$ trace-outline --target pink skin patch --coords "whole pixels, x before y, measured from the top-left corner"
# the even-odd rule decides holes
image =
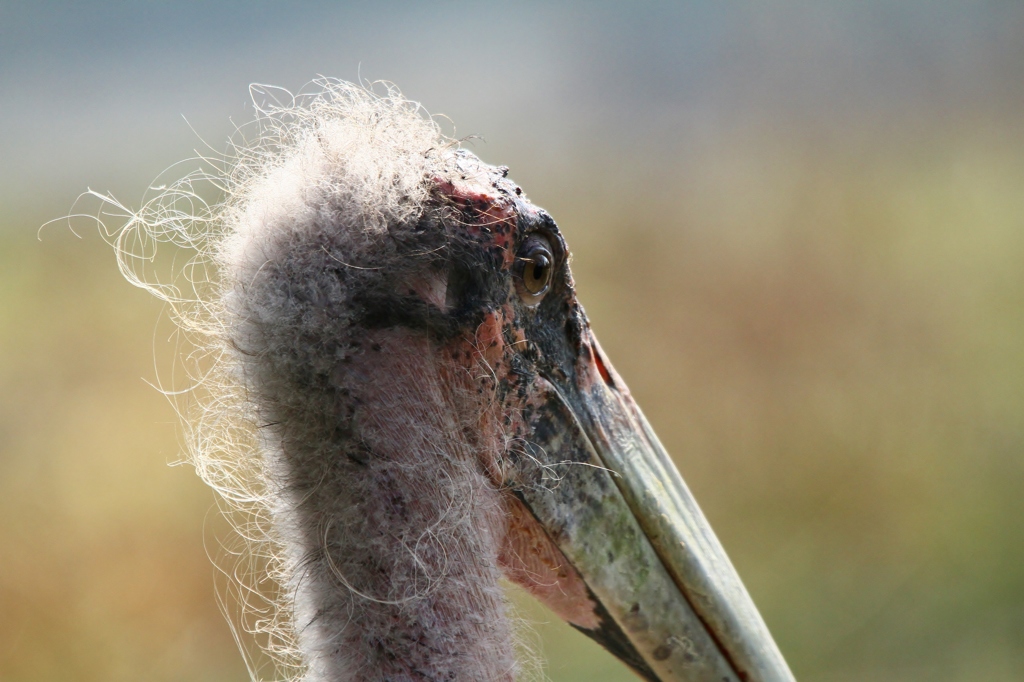
[[[497,533],[504,539],[499,548],[498,563],[507,578],[522,587],[563,619],[584,628],[593,629],[600,627],[600,620],[595,613],[597,606],[590,598],[585,582],[525,506],[505,488],[502,457],[506,435],[521,437],[527,431],[519,415],[521,406],[509,401],[502,405],[493,400],[493,390],[498,380],[505,379],[514,384],[519,379],[510,370],[509,357],[518,343],[525,343],[524,334],[509,321],[511,310],[509,306],[486,316],[471,338],[462,338],[450,344],[446,355],[454,366],[443,374],[456,381],[463,380],[483,391],[461,391],[465,394],[481,396],[477,408],[482,415],[476,433],[485,434],[478,455],[481,468],[501,496],[506,527]],[[505,343],[505,331],[517,341],[512,344]]]
[[[594,385],[602,383],[617,390],[624,398],[631,400],[628,388],[609,361],[593,333],[588,331],[582,345],[582,349],[576,364],[576,370],[579,388],[586,395]]]
[[[482,358],[492,370],[497,370],[499,363],[503,358],[505,353],[505,347],[503,334],[504,318],[497,311],[488,314],[478,327],[475,334],[475,347]]]
[[[498,558],[499,564],[508,579],[522,587],[563,619],[583,628],[598,629],[601,621],[595,613],[597,606],[591,599],[583,579],[527,508],[513,494],[503,491],[502,495],[506,524]],[[499,405],[489,398],[498,382],[504,380],[513,386],[519,379],[510,369],[509,356],[525,347],[527,342],[523,329],[515,323],[515,309],[507,303],[499,309],[488,313],[469,338],[462,338],[449,345],[447,356],[464,371],[445,372],[450,376],[475,377],[478,388],[483,388],[484,404],[478,405],[481,415],[478,433],[523,436],[527,429],[519,417],[522,406],[514,404]],[[462,225],[468,234],[502,248],[504,268],[510,268],[516,256],[513,249],[517,216],[515,206],[506,198],[490,190],[489,186],[481,182],[453,183],[436,179],[438,187],[446,197],[475,219]],[[505,478],[502,471],[502,448],[480,452],[481,466],[496,488],[502,490]]]
[[[473,221],[464,224],[467,233],[501,248],[504,255],[503,268],[511,267],[514,260],[513,246],[517,219],[516,209],[511,200],[496,191],[480,177],[469,175],[466,180],[457,183],[437,178],[434,181],[441,194],[468,214],[473,216]]]
[[[584,581],[525,506],[512,495],[505,496],[508,524],[507,533],[499,554],[499,563],[508,579],[522,587],[561,618],[580,627],[592,630],[598,629],[602,623],[595,613],[596,605],[590,598]]]

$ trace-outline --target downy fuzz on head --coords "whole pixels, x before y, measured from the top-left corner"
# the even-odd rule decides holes
[[[559,561],[545,541],[529,540],[542,558],[531,565],[505,536],[509,522],[524,514],[501,489],[502,454],[517,447],[516,419],[501,397],[514,390],[515,374],[501,359],[509,338],[510,280],[481,277],[485,268],[506,269],[514,221],[513,198],[525,198],[502,169],[485,165],[443,134],[436,122],[389,85],[381,92],[324,78],[314,93],[258,106],[256,123],[242,131],[231,155],[158,190],[137,212],[106,196],[94,195],[125,213],[126,225],[108,232],[128,280],[165,300],[189,350],[183,358],[191,385],[176,398],[186,432],[190,458],[204,480],[222,495],[247,546],[234,566],[224,567],[230,594],[242,607],[239,622],[270,656],[278,673],[306,679],[512,679],[522,675],[524,661],[516,662],[505,600],[498,583],[502,571],[560,597],[559,579],[544,577]],[[176,280],[161,282],[152,269],[158,250],[169,246],[195,252]],[[218,203],[207,204],[199,184],[210,183],[223,193]],[[247,657],[253,679],[265,677],[257,655]]]

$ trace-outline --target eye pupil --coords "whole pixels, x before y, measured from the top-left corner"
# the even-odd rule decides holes
[[[531,293],[537,293],[547,285],[549,277],[549,262],[546,256],[542,254],[537,254],[531,261],[527,262],[525,273],[526,277],[524,278]]]

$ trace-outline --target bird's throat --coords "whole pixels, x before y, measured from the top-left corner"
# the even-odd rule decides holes
[[[380,330],[332,372],[327,396],[309,395],[307,400],[269,401],[282,414],[273,414],[278,440],[269,451],[283,484],[279,518],[283,538],[302,538],[290,547],[296,628],[311,677],[316,680],[512,680],[515,674],[512,640],[500,585],[499,557],[506,523],[501,494],[481,471],[479,453],[498,444],[481,442],[480,414],[465,424],[467,399],[438,366],[426,340],[407,331]]]

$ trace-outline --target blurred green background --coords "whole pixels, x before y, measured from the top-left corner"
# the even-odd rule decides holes
[[[215,599],[212,564],[226,530],[209,493],[180,458],[175,414],[151,386],[171,349],[159,305],[121,280],[111,252],[86,220],[79,240],[64,223],[39,226],[68,212],[87,185],[136,206],[151,178],[205,144],[222,151],[233,124],[251,118],[246,85],[253,80],[298,89],[317,74],[391,80],[435,114],[447,114],[483,159],[512,166],[511,176],[555,216],[570,240],[579,290],[599,337],[669,449],[732,557],[799,680],[1024,680],[1024,5],[1018,2],[702,3],[403,3],[165,2],[17,3],[0,0],[0,523],[0,680],[245,680],[245,670]],[[554,682],[632,680],[620,664],[525,600],[522,606]]]

